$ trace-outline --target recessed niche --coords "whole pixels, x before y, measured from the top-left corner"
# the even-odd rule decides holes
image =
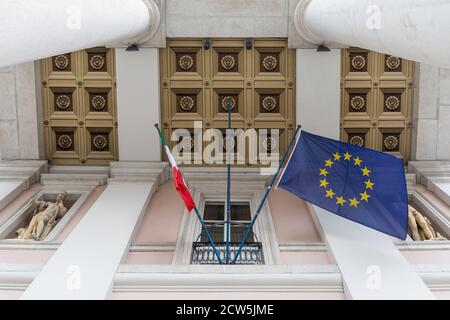
[[[67,193],[62,201],[66,211],[63,215],[59,215],[54,219],[47,220],[43,219],[42,230],[44,236],[40,239],[18,239],[19,234],[17,231],[27,232],[28,227],[36,214],[43,213],[51,203],[55,203],[60,192],[54,192],[39,193],[22,207],[9,219],[0,227],[0,240],[31,241],[39,242],[54,239],[64,226],[78,209],[81,204],[80,199],[84,196],[80,193]],[[36,223],[39,219],[35,219]]]

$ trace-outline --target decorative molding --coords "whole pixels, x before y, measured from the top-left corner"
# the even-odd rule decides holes
[[[169,168],[168,163],[164,162],[141,162],[122,161],[118,162],[111,162],[110,164],[111,178],[116,181],[148,181],[157,182],[156,186],[162,184],[169,178]]]
[[[450,161],[410,161],[408,164],[408,171],[416,174],[418,182],[426,186],[427,189],[433,193],[443,201],[450,207],[450,194],[441,188],[441,184],[450,184]]]
[[[47,161],[35,160],[16,160],[12,161],[0,161],[0,179],[7,179],[11,180],[20,179],[26,179],[27,184],[27,188],[32,184],[40,181],[41,174],[48,171],[48,165]]]
[[[183,292],[187,291],[204,292],[302,292],[344,292],[342,277],[336,265],[282,266],[213,266],[195,265],[185,266],[163,265],[121,265],[114,278],[113,292]],[[0,290],[25,290],[41,270],[43,266],[32,264],[0,264]],[[413,265],[414,269],[420,276],[431,291],[450,291],[450,265]]]
[[[53,173],[49,174],[41,174],[41,182],[46,190],[49,189],[57,189],[61,190],[61,188],[68,191],[73,190],[91,190],[98,186],[106,185],[108,176],[104,174],[68,174],[70,173],[58,174]]]
[[[280,247],[280,252],[327,252],[326,244],[322,243],[291,243],[289,244],[280,244],[279,249]]]

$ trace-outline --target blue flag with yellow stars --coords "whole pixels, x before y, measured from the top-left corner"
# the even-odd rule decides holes
[[[278,186],[309,202],[342,217],[364,225],[400,239],[405,239],[407,235],[408,222],[408,199],[404,167],[401,160],[391,155],[366,148],[360,147],[315,135],[302,131],[280,180]]]

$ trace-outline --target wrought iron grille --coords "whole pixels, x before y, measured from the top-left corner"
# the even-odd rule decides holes
[[[253,242],[249,243],[246,243],[236,263],[242,265],[259,265],[264,264],[264,256],[261,242]],[[218,264],[218,260],[214,253],[212,246],[209,242],[194,242],[193,245],[192,258],[191,260],[192,264]],[[226,242],[216,242],[215,244],[219,253],[221,260],[225,262],[226,256]],[[233,261],[240,244],[239,242],[230,242],[230,261]]]

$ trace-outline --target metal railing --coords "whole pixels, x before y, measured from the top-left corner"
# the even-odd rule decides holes
[[[264,256],[261,242],[249,242],[244,246],[236,264],[243,265],[260,265],[264,264]],[[218,260],[214,253],[212,246],[209,242],[194,242],[191,261],[192,264],[218,264]],[[216,242],[215,244],[219,253],[221,260],[225,262],[226,256],[226,242]],[[232,262],[239,248],[240,242],[231,242],[229,246],[230,250],[230,260]]]

